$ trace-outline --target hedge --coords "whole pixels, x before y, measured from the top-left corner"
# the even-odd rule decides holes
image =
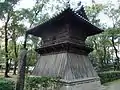
[[[113,81],[119,79],[120,79],[120,71],[110,71],[108,72],[102,72],[98,74],[100,78],[101,82],[101,84],[102,84]]]
[[[8,80],[4,78],[0,78],[0,90],[14,90],[15,86],[15,83],[12,81]]]
[[[60,86],[59,81],[60,78],[58,76],[57,78],[51,77],[45,77],[33,76],[29,76],[31,77],[26,77],[26,84],[25,82],[26,86],[25,84],[25,90],[29,90],[36,89],[34,90],[38,89],[43,88],[41,89],[46,88],[51,88],[57,90],[54,88],[58,88]]]
[[[41,88],[41,87],[44,88],[48,88],[53,87],[54,88],[58,88],[62,85],[60,81],[60,78],[45,77],[41,77],[37,76],[38,77],[34,76],[30,77],[32,76],[28,77],[26,77],[26,84],[25,82],[26,86],[25,90],[29,90]],[[113,81],[119,79],[120,79],[120,71],[111,71],[109,72],[102,72],[98,74],[100,78],[102,84]]]

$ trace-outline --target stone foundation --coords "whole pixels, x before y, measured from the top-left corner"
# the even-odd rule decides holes
[[[67,81],[64,81],[63,79],[63,83],[64,83],[62,87],[61,86],[60,90],[102,90],[102,88],[100,82],[99,77],[97,78],[89,78],[81,80],[69,81],[71,82]]]

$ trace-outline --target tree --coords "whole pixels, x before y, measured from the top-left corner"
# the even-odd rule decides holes
[[[101,34],[89,37],[86,42],[92,45],[90,46],[94,48],[94,51],[89,55],[92,62],[95,67],[98,67],[102,69],[103,68],[105,56],[104,55],[104,60],[102,56],[103,55],[106,53],[106,48],[102,46],[103,42],[100,41],[104,41],[104,38],[101,37],[105,35],[103,33]],[[86,6],[86,11],[89,21],[93,24],[99,27],[101,27],[100,20],[98,17],[101,12],[103,11],[104,7],[105,6],[101,4],[97,4],[95,3],[91,6]]]
[[[14,11],[11,16],[11,22],[8,28],[9,28],[10,38],[11,38],[13,43],[13,47],[14,57],[13,56],[14,60],[14,69],[13,74],[16,75],[16,72],[18,60],[17,61],[18,55],[18,47],[17,49],[18,46],[16,42],[18,38],[19,37],[23,35],[25,33],[26,27],[22,24],[19,22],[23,19],[20,15],[20,12],[18,11]]]
[[[113,4],[109,3],[110,4],[106,6],[105,10],[105,14],[112,20],[112,24],[113,24],[111,28],[108,29],[108,31],[109,37],[112,43],[112,47],[114,48],[116,58],[115,61],[116,70],[119,70],[120,69],[119,64],[120,66],[120,59],[118,55],[118,49],[116,47],[115,40],[117,40],[120,35],[120,28],[119,30],[120,24],[120,7],[116,8],[113,7],[114,5]],[[112,7],[111,6],[112,5]]]
[[[14,7],[17,3],[19,0],[11,0],[9,1],[10,0],[3,2],[5,3],[0,3],[0,10],[1,14],[0,12],[0,18],[5,21],[4,28],[5,42],[5,51],[6,63],[5,76],[6,77],[8,77],[8,70],[9,66],[8,61],[9,60],[8,57],[8,47],[7,49],[8,45],[8,24],[10,20],[11,15],[11,11],[12,12]]]
[[[95,25],[99,27],[101,27],[100,23],[100,19],[98,17],[100,13],[104,10],[104,5],[100,4],[92,4],[92,6],[86,6],[86,12],[90,22]]]
[[[26,59],[27,54],[26,45],[27,40],[27,36],[28,36],[26,32],[25,39],[23,47],[23,50],[21,50],[19,57],[18,74],[18,76],[16,84],[16,90],[23,90],[24,89],[24,85],[25,73],[26,65],[26,61],[27,57]],[[24,10],[27,11],[27,12],[28,13],[24,12],[24,16],[26,14],[31,18],[27,19],[30,21],[30,28],[34,23],[35,20],[36,22],[37,16],[38,14],[39,16],[40,10],[41,12],[46,0],[42,0],[42,3],[37,3],[40,1],[37,0],[36,5],[34,5],[38,8],[34,8],[33,6],[33,10],[31,14],[31,12],[28,11],[30,10]],[[31,17],[32,15],[32,19]]]

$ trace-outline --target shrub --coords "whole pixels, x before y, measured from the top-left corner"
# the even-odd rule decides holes
[[[12,81],[2,78],[0,78],[0,90],[14,90],[15,83]]]
[[[56,77],[58,78],[48,77],[41,77],[33,76],[31,77],[26,77],[26,84],[25,89],[28,90],[36,89],[45,88],[54,88],[55,89],[56,87],[57,89],[60,84],[59,79],[61,78]]]
[[[108,72],[103,72],[98,74],[100,78],[102,84],[105,83],[110,82],[115,80],[120,79],[120,72],[118,71],[110,71]]]
[[[39,77],[34,76],[30,77],[26,77],[26,81],[25,85],[26,83],[25,90],[30,90],[34,89],[37,90],[41,88],[49,88],[49,90],[52,86],[52,89],[50,90],[54,89],[57,90],[54,88],[58,88],[63,84],[60,82],[60,78],[59,77],[55,78],[51,77]],[[120,71],[112,71],[108,72],[102,72],[98,74],[100,78],[102,84],[105,83],[110,82],[115,80],[120,79]]]

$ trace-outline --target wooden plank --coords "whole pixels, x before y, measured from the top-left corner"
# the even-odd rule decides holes
[[[97,75],[92,66],[90,60],[89,62],[88,56],[75,54],[71,53],[60,53],[58,54],[53,54],[49,55],[41,56],[36,65],[33,71],[33,75],[42,76],[47,76],[56,77],[60,76],[62,79],[69,80],[82,79],[84,78],[97,77]]]

